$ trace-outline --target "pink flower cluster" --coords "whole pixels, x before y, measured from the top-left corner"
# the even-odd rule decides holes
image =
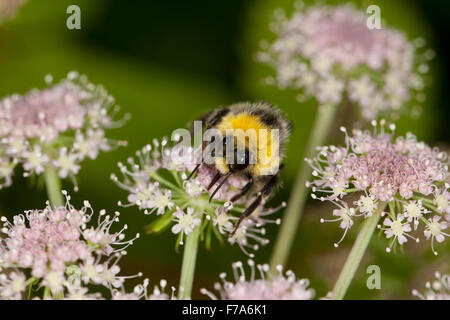
[[[123,281],[130,277],[118,276],[120,269],[118,262],[126,252],[125,248],[132,244],[139,235],[130,240],[124,240],[125,236],[126,224],[121,230],[113,232],[111,229],[114,223],[119,221],[119,212],[109,216],[104,210],[100,211],[96,223],[92,223],[94,213],[89,203],[85,201],[82,209],[76,209],[69,203],[70,197],[64,192],[68,201],[65,206],[52,209],[49,204],[44,210],[30,210],[20,215],[15,216],[11,222],[2,216],[3,227],[1,231],[7,236],[0,241],[0,270],[12,270],[9,274],[3,273],[0,279],[0,298],[22,299],[28,286],[37,285],[48,288],[48,293],[44,297],[63,298],[82,293],[87,294],[87,284],[104,286],[111,290],[116,289],[123,289]]]
[[[73,179],[80,169],[80,162],[86,158],[95,159],[101,151],[108,151],[119,145],[123,146],[124,142],[113,141],[105,137],[105,129],[118,126],[126,119],[114,122],[113,117],[118,110],[118,106],[114,106],[114,99],[100,86],[96,86],[88,82],[86,77],[71,71],[66,79],[41,91],[36,89],[22,96],[17,94],[7,97],[0,101],[0,187],[11,185],[13,172],[16,164],[21,163],[26,175],[35,174],[39,175],[48,167],[54,168],[62,179],[69,176]],[[51,76],[47,76],[46,81],[51,84]]]
[[[367,27],[367,16],[364,11],[345,5],[330,7],[321,4],[297,10],[289,20],[282,12],[277,12],[273,30],[277,33],[277,38],[271,45],[266,42],[262,44],[264,51],[258,54],[259,60],[272,66],[276,71],[276,79],[268,79],[269,83],[276,83],[282,89],[289,87],[304,90],[299,97],[300,102],[307,97],[313,97],[322,105],[337,105],[348,99],[359,107],[363,116],[368,119],[376,118],[380,113],[392,113],[402,109],[409,100],[424,100],[424,95],[420,92],[425,86],[424,74],[428,71],[427,61],[435,54],[429,50],[419,55],[414,47],[401,32],[384,27],[372,30]],[[415,42],[416,47],[423,46],[423,39]]]
[[[394,126],[390,126],[392,133],[385,132],[383,120],[380,133],[376,133],[377,123],[373,122],[374,132],[355,130],[351,137],[345,128],[341,128],[346,136],[346,147],[329,146],[320,148],[316,159],[305,159],[313,169],[314,180],[306,184],[312,187],[312,198],[331,201],[338,207],[333,214],[340,223],[340,227],[346,231],[353,225],[353,219],[359,216],[370,217],[378,209],[382,209],[389,203],[389,217],[384,219],[384,230],[387,237],[393,239],[392,245],[396,238],[400,244],[406,243],[408,237],[419,241],[408,234],[412,229],[416,230],[421,222],[425,227],[424,236],[432,239],[432,247],[434,240],[442,243],[448,234],[443,231],[448,227],[449,209],[448,161],[447,154],[420,142],[411,134],[393,139]],[[344,200],[357,194],[359,198],[351,204]],[[319,198],[315,193],[323,193]]]
[[[230,177],[216,195],[214,201],[209,202],[210,193],[217,186],[218,181],[208,192],[207,188],[216,173],[212,167],[202,164],[197,172],[187,181],[187,176],[195,167],[197,158],[201,155],[200,151],[188,146],[177,145],[172,147],[168,147],[168,141],[165,137],[161,142],[154,139],[153,145],[148,145],[136,152],[136,158],[129,158],[126,165],[122,163],[117,164],[123,176],[121,180],[113,173],[110,178],[121,188],[126,190],[129,194],[127,203],[118,202],[122,206],[136,206],[146,214],[156,213],[159,217],[154,224],[169,226],[170,222],[174,223],[171,229],[173,233],[180,235],[177,243],[183,244],[184,235],[191,233],[196,227],[205,230],[205,239],[210,239],[212,235],[222,239],[223,235],[231,233],[239,214],[243,211],[242,206],[251,202],[252,195],[234,204],[229,201],[247,183],[238,177]],[[244,220],[233,236],[227,240],[232,244],[237,243],[246,254],[253,256],[246,249],[256,250],[261,245],[267,244],[268,240],[264,238],[265,230],[264,225],[268,223],[280,223],[280,219],[272,220],[266,218],[285,206],[284,202],[279,208],[264,209],[263,205],[248,219]],[[159,230],[153,230],[150,224],[149,231],[154,232]],[[217,228],[218,233],[212,229]]]
[[[215,288],[219,293],[221,300],[310,300],[314,298],[315,293],[313,289],[308,288],[310,282],[306,279],[297,279],[295,275],[292,271],[287,271],[284,276],[281,265],[278,267],[279,275],[273,277],[269,273],[269,268],[268,264],[255,266],[254,260],[249,260],[248,263],[251,269],[251,274],[248,280],[246,277],[242,262],[237,262],[232,265],[235,280],[232,282],[226,280],[226,272],[219,276],[224,284],[216,283]],[[201,293],[204,294],[217,301],[218,297],[206,289],[201,289]],[[258,271],[261,278],[256,278]]]

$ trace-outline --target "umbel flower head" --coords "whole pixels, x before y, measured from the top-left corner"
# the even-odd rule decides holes
[[[176,290],[175,287],[171,287],[171,291],[170,295],[165,292],[167,285],[167,281],[163,279],[160,282],[159,286],[155,285],[152,292],[148,291],[149,280],[145,279],[142,284],[135,286],[133,292],[127,293],[122,287],[120,290],[116,289],[112,289],[112,300],[177,300],[175,293]]]
[[[113,231],[113,225],[119,221],[119,212],[109,215],[102,209],[96,218],[89,202],[85,201],[82,209],[77,209],[70,204],[70,196],[65,192],[67,204],[53,209],[48,203],[46,208],[42,210],[30,210],[16,216],[10,221],[2,217],[3,226],[1,230],[5,236],[0,239],[0,299],[24,299],[33,292],[37,297],[62,299],[97,298],[102,297],[97,293],[90,293],[87,285],[102,286],[111,291],[113,295],[119,292],[124,292],[123,286],[125,279],[140,276],[119,276],[120,268],[117,263],[126,254],[125,250],[140,234],[129,240],[125,240],[126,225],[117,231]]]
[[[412,43],[401,33],[384,25],[381,29],[369,29],[367,25],[367,16],[364,11],[356,9],[349,5],[332,6],[318,5],[306,7],[299,1],[298,9],[289,20],[281,11],[276,11],[276,19],[272,26],[277,36],[276,40],[270,44],[264,41],[262,45],[263,49],[257,56],[259,60],[273,67],[277,77],[268,79],[268,83],[276,83],[280,89],[291,88],[302,90],[297,99],[302,102],[305,98],[314,98],[322,105],[337,105],[347,101],[357,106],[364,118],[375,119],[379,114],[394,115],[409,102],[421,102],[426,98],[422,92],[426,82],[425,75],[429,69],[427,62],[435,55],[431,49],[419,54],[416,50],[424,45],[424,39],[418,39]]]
[[[19,8],[20,7],[27,1],[25,0],[0,0],[0,24],[5,20],[10,18],[14,16]]]
[[[219,293],[219,297],[205,289],[201,289],[201,293],[206,295],[215,300],[219,299],[222,300],[309,300],[314,299],[315,291],[309,287],[309,280],[305,279],[297,279],[295,275],[292,271],[287,271],[283,274],[282,266],[278,266],[279,275],[273,276],[269,273],[269,264],[260,265],[256,265],[252,259],[247,262],[251,269],[249,278],[246,276],[242,262],[236,262],[232,264],[234,281],[230,281],[226,279],[227,277],[226,273],[219,274],[223,284],[217,282],[214,287]]]
[[[384,218],[379,227],[391,242],[386,250],[390,252],[394,244],[404,245],[410,238],[418,242],[420,237],[413,237],[410,233],[419,231],[419,227],[422,226],[422,234],[426,239],[430,239],[433,252],[437,254],[434,248],[434,242],[443,242],[448,235],[449,192],[448,158],[447,154],[418,141],[415,136],[409,133],[404,137],[394,138],[394,126],[390,125],[390,132],[385,132],[384,121],[381,121],[379,132],[377,132],[378,124],[373,120],[373,132],[355,130],[351,136],[344,127],[340,129],[345,133],[346,147],[329,146],[320,148],[316,159],[305,159],[313,169],[314,181],[306,183],[308,187],[312,187],[312,198],[331,202],[337,207],[333,212],[334,219],[330,220],[321,219],[321,222],[330,221],[339,222],[340,228],[344,229],[344,236],[335,246],[340,243],[357,218],[366,218],[371,216],[378,210],[387,208],[387,212],[383,212]]]
[[[431,282],[426,282],[425,286],[426,290],[423,294],[416,289],[412,290],[412,295],[417,297],[423,300],[450,300],[450,275],[446,274],[442,275],[438,272],[435,273],[435,280]]]
[[[201,155],[201,151],[192,147],[176,145],[172,147],[168,147],[168,140],[163,137],[162,141],[154,140],[152,145],[148,145],[136,152],[136,158],[129,158],[126,164],[118,163],[122,176],[121,180],[113,173],[110,178],[120,187],[129,193],[127,203],[119,202],[120,206],[136,206],[146,214],[157,216],[156,220],[148,226],[148,232],[158,232],[171,227],[171,232],[178,235],[177,245],[183,243],[184,237],[200,227],[201,239],[205,241],[206,246],[210,248],[212,238],[216,237],[221,241],[226,237],[231,244],[237,243],[246,254],[253,256],[246,249],[258,250],[259,245],[266,245],[269,241],[264,238],[265,232],[264,226],[268,223],[280,223],[280,219],[273,220],[267,217],[280,209],[284,204],[277,208],[265,209],[263,204],[247,219],[243,221],[233,236],[228,236],[234,231],[234,227],[244,209],[242,205],[252,201],[252,195],[234,204],[229,201],[246,183],[239,178],[231,176],[217,193],[214,200],[209,201],[210,195],[207,188],[216,173],[214,169],[205,164],[201,165],[194,175],[187,181],[188,174],[197,166],[196,160]]]
[[[80,164],[85,158],[96,159],[100,151],[108,151],[125,143],[105,138],[105,129],[116,127],[122,124],[126,117],[118,121],[113,119],[119,107],[114,104],[114,98],[107,93],[102,86],[90,84],[86,77],[75,72],[70,72],[67,78],[56,84],[51,84],[52,77],[47,75],[46,80],[50,85],[47,89],[41,90],[35,89],[24,95],[15,94],[0,100],[0,188],[11,184],[15,165],[21,164],[26,176],[33,174],[39,175],[50,167],[57,171],[60,178],[70,177],[75,183],[75,176],[80,169]]]

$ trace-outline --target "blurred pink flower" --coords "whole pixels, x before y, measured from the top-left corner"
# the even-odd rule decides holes
[[[26,1],[27,0],[0,0],[0,23],[4,22],[3,21],[12,17],[16,14],[18,10]]]
[[[263,51],[257,55],[258,60],[268,64],[276,70],[276,79],[268,78],[268,83],[275,83],[282,89],[289,87],[301,89],[306,96],[316,98],[321,105],[329,104],[338,105],[345,100],[345,94],[352,103],[356,104],[365,118],[374,119],[381,113],[392,114],[405,107],[406,103],[413,100],[424,87],[424,75],[428,69],[427,62],[435,54],[430,50],[420,55],[415,48],[423,46],[423,38],[411,44],[401,32],[384,26],[380,29],[371,30],[366,26],[367,16],[365,12],[348,5],[331,6],[321,5],[304,6],[293,13],[292,18],[287,18],[281,10],[276,12],[272,29],[277,33],[277,39],[271,44],[265,41],[261,44]]]
[[[226,273],[222,273],[220,277],[224,284],[216,283],[214,287],[219,293],[219,298],[211,292],[205,289],[201,289],[201,293],[206,295],[215,300],[219,299],[222,300],[312,300],[315,294],[314,290],[308,287],[310,282],[306,279],[297,279],[295,275],[292,271],[287,271],[284,275],[281,266],[278,267],[279,275],[275,276],[270,276],[268,264],[255,266],[254,260],[249,260],[248,263],[251,269],[251,273],[249,279],[246,277],[242,262],[233,263],[233,267],[234,281],[230,281],[226,280]],[[261,278],[256,278],[259,272]]]
[[[417,297],[423,300],[450,300],[450,275],[448,274],[441,275],[438,271],[435,274],[435,280],[431,282],[426,282],[425,286],[426,290],[423,294],[416,289],[412,290],[412,295]]]

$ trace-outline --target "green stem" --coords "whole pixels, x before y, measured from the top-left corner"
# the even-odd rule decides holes
[[[177,191],[181,189],[175,185],[162,177],[155,173],[151,175],[152,178],[157,181],[172,189],[177,190]]]
[[[307,189],[305,184],[310,177],[312,170],[309,165],[302,163],[290,195],[287,207],[285,211],[280,229],[275,244],[270,263],[272,272],[276,272],[277,265],[285,265],[287,261],[298,227],[302,214],[306,198]],[[311,133],[304,157],[311,158],[315,155],[317,147],[323,144],[328,134],[332,122],[338,106],[327,106],[322,110],[318,111]]]
[[[46,299],[47,297],[51,297],[51,293],[49,287],[46,286],[44,289],[44,291],[43,298]]]
[[[33,277],[31,277],[26,281],[25,285],[28,286],[28,291],[27,300],[29,300],[31,299],[32,289],[34,284],[38,282],[39,278]]]
[[[180,281],[179,288],[179,299],[189,299],[191,296],[195,270],[199,239],[201,226],[197,226],[190,234],[186,236],[186,243],[184,244],[184,248],[182,265]]]
[[[28,290],[27,300],[30,300],[31,298],[32,290],[33,286],[32,282],[30,285],[29,283]]]
[[[369,218],[365,219],[350,253],[339,276],[332,293],[332,298],[335,300],[341,300],[343,299],[350,284],[358,268],[373,234],[376,228],[381,215],[387,204],[388,203],[380,203],[376,212]]]
[[[167,213],[162,216],[162,217],[151,223],[145,227],[147,233],[155,233],[160,232],[168,227],[172,221],[172,213]]]
[[[50,167],[47,167],[44,173],[46,188],[50,203],[54,208],[60,206],[64,206],[64,200],[63,196],[61,192],[61,183],[58,175],[55,169]]]
[[[53,297],[56,300],[63,300],[64,298],[64,292],[62,291],[59,292],[54,294]]]

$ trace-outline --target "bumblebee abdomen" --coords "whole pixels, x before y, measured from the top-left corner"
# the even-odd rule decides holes
[[[221,122],[216,126],[223,134],[227,130],[231,129],[232,130],[244,130],[242,131],[253,130],[258,131],[262,129],[270,130],[271,128],[263,123],[259,117],[246,112],[241,112],[237,114],[229,114],[222,118]]]

